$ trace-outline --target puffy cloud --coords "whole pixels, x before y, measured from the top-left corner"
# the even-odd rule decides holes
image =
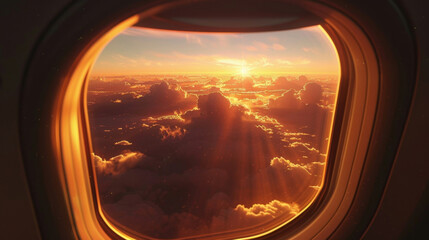
[[[294,163],[282,157],[276,157],[271,160],[270,165],[274,169],[290,171],[293,170],[298,170],[308,175],[316,176],[322,174],[325,166],[325,162],[313,162],[305,164],[302,164]]]
[[[274,82],[273,81],[272,86],[271,88],[276,90],[281,89],[290,90],[288,89],[293,89],[297,90],[301,89],[301,86],[297,80],[293,78],[289,77],[279,76],[281,77],[276,78]]]
[[[198,102],[198,108],[200,109],[201,115],[201,116],[206,117],[224,117],[224,114],[229,110],[230,106],[230,102],[220,93],[216,92],[208,95],[203,95],[199,97]]]
[[[95,118],[105,116],[135,115],[140,117],[159,116],[169,114],[176,112],[184,112],[195,107],[197,102],[197,97],[193,95],[188,95],[180,86],[168,83],[164,81],[158,84],[155,84],[151,86],[148,93],[141,97],[137,98],[130,94],[123,94],[115,97],[115,100],[121,100],[114,102],[97,102],[89,106],[89,113]]]
[[[247,77],[243,79],[237,79],[233,77],[231,77],[231,79],[225,82],[224,83],[227,88],[242,88],[246,90],[254,90],[255,88],[255,82],[251,77]]]
[[[279,97],[269,100],[268,109],[266,113],[270,116],[276,118],[281,123],[288,126],[289,129],[294,130],[299,130],[312,133],[317,136],[321,136],[329,125],[329,121],[327,121],[330,117],[332,112],[325,106],[320,105],[323,94],[323,90],[320,84],[311,82],[306,84],[299,91],[291,90],[286,91]],[[315,146],[318,148],[322,142]]]
[[[295,97],[296,91],[292,90],[287,90],[289,91],[284,92],[281,96],[275,99],[270,99],[269,101],[269,105],[268,105],[270,109],[295,109],[299,108],[300,102],[296,97],[296,95]]]
[[[309,82],[308,78],[304,75],[300,75],[298,78],[298,81],[304,84]]]
[[[234,209],[230,209],[222,210],[219,215],[213,217],[212,221],[210,226],[212,231],[220,231],[224,230],[241,228],[259,224],[265,223],[272,220],[277,217],[282,216],[283,219],[289,219],[296,215],[300,210],[298,204],[290,204],[276,200],[274,200],[266,204],[254,204],[248,208],[241,204],[237,205]]]
[[[302,102],[306,104],[315,104],[319,103],[322,98],[323,91],[322,87],[319,84],[311,82],[306,84],[305,84],[302,90],[300,90],[299,95]]]
[[[307,170],[306,166],[305,166],[298,164],[293,163],[289,160],[285,159],[282,157],[274,157],[270,162],[270,166],[275,169],[279,170],[283,170],[290,171],[296,169],[297,169],[306,173],[305,174],[311,175],[311,173]]]
[[[114,157],[113,157],[108,160],[105,160],[98,156],[93,153],[92,156],[96,168],[98,173],[109,174],[115,175],[123,173],[129,169],[132,168],[137,165],[142,158],[144,154],[137,152],[127,152]]]
[[[300,172],[299,174],[306,176],[317,176],[323,173],[325,165],[325,163],[323,162],[311,162],[306,164],[294,163],[282,157],[275,157],[271,160],[270,165],[270,167],[277,170],[282,171],[293,171]],[[302,177],[305,178],[307,177]]]
[[[250,173],[241,179],[240,184],[240,189],[253,189],[249,192],[241,192],[245,196],[239,199],[245,204],[252,204],[252,201],[262,202],[270,201],[274,199],[285,202],[295,202],[300,199],[299,203],[305,205],[306,203],[302,198],[304,197],[311,200],[315,193],[309,186],[320,186],[325,166],[324,162],[320,162],[300,163],[292,161],[283,157],[273,157],[268,166],[253,173]],[[253,199],[249,201],[246,199]]]
[[[274,218],[286,212],[294,215],[298,213],[299,209],[298,205],[294,204],[289,204],[276,200],[274,200],[267,204],[255,204],[250,207],[251,208],[246,208],[245,206],[240,204],[234,210],[241,215],[242,214],[246,214],[244,215],[249,216],[260,217],[269,216],[272,218]]]
[[[127,146],[132,145],[132,143],[126,140],[122,140],[114,143],[116,144],[114,145],[118,145]]]

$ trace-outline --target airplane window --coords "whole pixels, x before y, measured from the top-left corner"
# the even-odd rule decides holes
[[[127,234],[141,238],[172,239],[213,237],[219,239],[227,233],[239,239],[244,232],[252,231],[257,235],[290,222],[308,208],[323,188],[327,163],[327,158],[340,77],[339,59],[334,44],[320,25],[291,30],[248,33],[211,33],[162,30],[139,27],[130,27],[123,31],[104,48],[90,72],[87,90],[87,105],[92,148],[92,162],[97,199],[104,221],[108,221],[111,227]]]

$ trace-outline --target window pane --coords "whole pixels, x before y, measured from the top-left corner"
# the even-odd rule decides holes
[[[258,228],[261,233],[272,227],[284,223],[298,215],[314,200],[323,185],[331,127],[340,76],[338,55],[329,37],[319,25],[295,30],[257,33],[194,33],[148,29],[133,27],[124,31],[108,44],[97,60],[91,73],[87,95],[88,112],[93,146],[93,164],[101,209],[114,226],[134,234],[156,238],[178,238]]]

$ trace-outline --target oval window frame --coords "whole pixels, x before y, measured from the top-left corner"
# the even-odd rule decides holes
[[[338,184],[331,183],[330,187],[338,190],[338,186],[342,187],[342,193],[353,192],[359,179],[360,172],[368,145],[374,120],[378,93],[379,81],[377,60],[369,40],[358,26],[345,16],[323,5],[307,2],[309,8],[325,9],[325,14],[330,16],[325,27],[334,36],[338,35],[337,44],[344,44],[348,49],[347,57],[355,60],[349,64],[354,67],[350,74],[360,73],[359,77],[353,76],[353,86],[349,90],[345,104],[347,109],[353,109],[347,118],[346,114],[339,135],[339,146],[347,145],[347,150],[342,151],[348,153],[357,152],[357,155],[350,156],[354,159],[347,165],[336,159],[332,168],[334,173],[332,177]],[[76,213],[80,211],[86,212],[83,202],[72,203],[76,198],[71,192],[70,184],[75,181],[67,178],[67,164],[75,159],[88,159],[86,154],[81,153],[87,150],[88,144],[84,140],[87,133],[85,124],[82,120],[82,112],[76,109],[82,109],[81,96],[79,101],[75,101],[78,95],[82,94],[82,88],[77,88],[71,83],[76,79],[83,79],[87,71],[78,63],[88,58],[88,52],[94,54],[89,46],[96,46],[90,41],[83,46],[77,44],[76,48],[82,50],[78,53],[71,54],[78,57],[65,64],[68,68],[61,81],[62,89],[56,92],[58,101],[53,110],[49,109],[51,116],[52,143],[49,147],[55,151],[56,170],[60,173],[62,192],[68,201],[68,212],[77,235],[83,238],[91,236],[86,234],[91,231],[86,227],[79,227],[76,223],[81,221]],[[341,221],[346,213],[345,209],[350,205],[353,195],[333,193],[332,189],[327,188],[324,203],[319,206],[325,212],[313,213],[311,224],[301,224],[300,230],[290,230],[289,236],[326,236],[336,226],[335,222]],[[315,228],[315,221],[324,221],[321,215],[331,214],[328,223],[323,223],[324,227],[314,231],[310,230]],[[84,181],[76,181],[79,185],[92,190],[88,175],[80,179],[87,179]],[[369,63],[376,63],[363,66],[358,63],[357,58]],[[96,231],[106,231],[104,226],[95,226]],[[347,184],[338,182],[339,179],[348,179]],[[65,111],[65,109],[74,109],[75,112]],[[353,176],[345,174],[347,169]],[[71,147],[67,141],[74,142]],[[347,62],[344,57],[340,62]],[[345,157],[337,153],[337,157]],[[342,68],[342,78],[345,72]],[[64,134],[67,130],[70,134]],[[68,140],[68,136],[74,138]],[[117,22],[110,25],[116,25]],[[308,219],[302,222],[308,222]],[[65,125],[68,130],[64,129]]]

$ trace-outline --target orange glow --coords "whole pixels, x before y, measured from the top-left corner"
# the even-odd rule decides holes
[[[65,83],[53,113],[53,143],[58,161],[57,166],[73,225],[75,237],[82,239],[155,239],[157,232],[169,232],[170,236],[157,238],[230,239],[254,239],[280,229],[307,210],[324,190],[327,160],[335,158],[335,177],[324,202],[303,226],[294,227],[287,239],[326,239],[332,234],[343,219],[353,201],[368,148],[377,105],[379,82],[378,64],[370,42],[357,26],[349,19],[320,5],[315,7],[327,16],[326,23],[339,34],[353,65],[353,86],[347,90],[347,110],[339,130],[338,149],[331,153],[330,144],[337,99],[340,71],[338,53],[331,39],[322,27],[316,26],[296,30],[313,34],[297,37],[299,42],[306,43],[306,38],[318,39],[320,45],[306,44],[286,44],[290,39],[267,34],[265,40],[249,38],[240,45],[230,43],[231,39],[242,40],[240,34],[232,33],[219,34],[153,30],[143,33],[132,25],[139,20],[136,16],[124,21],[82,52],[69,67],[70,74],[59,80]],[[253,169],[270,171],[255,171],[260,174],[253,180],[243,178],[246,186],[225,194],[218,192],[205,199],[206,193],[224,181],[232,186],[245,174]],[[194,155],[202,156],[206,165],[196,169],[183,169],[184,164],[175,164],[178,160],[172,152],[185,155],[184,160],[191,160]],[[223,172],[209,167],[224,162],[226,154],[242,156],[228,162],[236,169],[232,178],[224,178]],[[195,178],[193,185],[207,185],[203,188],[194,188],[202,198],[189,201],[195,195],[178,185]],[[307,124],[304,112],[311,111],[308,105],[320,112],[328,113],[326,118],[313,117],[313,124]],[[302,192],[294,181],[315,171],[321,173],[311,181],[302,181],[308,187]],[[125,216],[138,217],[133,222],[143,222],[149,229],[139,229],[120,217]],[[197,128],[209,123],[223,125],[195,136]],[[192,214],[188,206],[205,207],[203,215]],[[163,194],[173,208],[167,209],[169,205],[156,208]],[[314,105],[314,96],[320,96],[320,88],[307,82],[321,85],[322,99]],[[126,37],[132,38],[147,49],[135,47]],[[144,141],[135,141],[137,135],[154,136]],[[179,143],[180,148],[161,148],[160,146],[174,146]],[[292,199],[285,199],[289,193],[296,193]],[[199,219],[204,219],[203,224],[192,224]],[[318,146],[314,145],[316,135],[320,139]],[[109,177],[122,179],[108,182]],[[298,116],[288,120],[284,115]],[[124,189],[136,195],[123,194]],[[158,229],[159,224],[171,229]],[[120,52],[115,46],[129,51]],[[210,35],[218,40],[210,42]],[[165,103],[174,103],[164,109]],[[151,158],[161,160],[154,164]],[[284,195],[273,196],[276,191]],[[173,203],[188,203],[181,206]],[[158,189],[153,191],[144,187]]]
[[[87,94],[87,105],[92,139],[93,163],[99,214],[110,228],[126,240],[138,236],[160,239],[194,237],[211,239],[218,234],[225,238],[252,239],[272,232],[291,221],[311,205],[323,186],[339,79],[338,55],[332,42],[322,27],[318,26],[310,28],[322,37],[322,46],[334,51],[337,72],[326,74],[316,74],[311,70],[297,74],[292,70],[287,73],[270,72],[276,63],[298,68],[313,62],[305,59],[277,59],[275,64],[265,56],[242,58],[211,55],[189,55],[176,52],[168,59],[176,59],[174,68],[197,68],[185,74],[157,73],[141,75],[117,75],[97,72],[90,77]],[[183,38],[190,44],[204,47],[205,40],[180,33],[151,30],[141,33],[163,38]],[[248,51],[272,51],[273,55],[290,49],[278,43],[267,44],[254,40],[253,47],[245,46]],[[144,55],[140,60],[120,58],[131,64],[153,65]],[[209,64],[225,67],[225,72],[197,74],[207,69],[213,70]],[[183,63],[179,60],[203,61],[203,65]],[[137,35],[141,32],[132,29],[125,33]]]
[[[235,74],[247,76],[248,74],[259,75],[286,74],[337,74],[339,67],[336,63],[334,49],[329,44],[329,40],[317,25],[297,30],[274,32],[269,34],[259,33],[200,33],[180,31],[148,29],[144,28],[130,28],[125,30],[108,45],[105,53],[101,54],[94,66],[92,74],[102,76],[159,74],[157,75],[174,74]],[[121,46],[127,46],[126,50]]]
[[[242,64],[240,71],[241,77],[245,77],[249,76],[250,70],[247,66],[243,65]]]
[[[279,76],[273,73],[257,79],[253,74],[263,75],[264,71],[254,71],[254,66],[266,63],[263,59],[255,62],[251,59],[213,58],[220,64],[229,64],[240,78],[207,72],[207,76],[199,75],[197,81],[192,80],[192,73],[185,76],[137,76],[137,81],[127,82],[128,75],[121,79],[106,76],[106,80],[92,77],[88,90],[88,107],[94,156],[94,173],[96,177],[97,205],[79,199],[91,199],[93,195],[88,177],[89,170],[85,162],[65,161],[66,177],[65,181],[76,226],[81,238],[104,239],[108,237],[96,220],[96,206],[101,217],[114,232],[123,238],[130,239],[140,235],[152,237],[144,230],[139,230],[114,217],[120,203],[129,205],[138,200],[144,195],[123,194],[119,200],[111,200],[108,196],[100,194],[104,187],[103,178],[109,177],[126,176],[136,169],[141,170],[145,164],[169,151],[154,154],[155,149],[139,149],[139,142],[128,138],[137,131],[158,136],[160,143],[183,144],[181,151],[190,144],[192,153],[204,156],[205,165],[186,169],[184,179],[166,165],[159,168],[172,174],[155,176],[147,169],[143,170],[153,178],[146,177],[146,181],[153,180],[157,183],[152,186],[148,183],[145,187],[160,186],[175,189],[177,182],[189,178],[195,178],[193,184],[206,181],[212,184],[220,184],[216,179],[226,171],[229,178],[242,179],[249,175],[249,171],[259,171],[258,175],[253,176],[241,183],[233,183],[235,189],[226,191],[230,196],[222,192],[213,193],[207,200],[203,215],[208,214],[208,224],[197,229],[186,226],[185,222],[197,222],[199,210],[191,209],[189,213],[183,212],[168,215],[164,208],[159,221],[153,226],[161,225],[166,217],[170,223],[178,224],[174,234],[166,237],[179,238],[189,236],[200,236],[208,239],[214,233],[223,233],[230,237],[248,239],[258,237],[279,228],[296,217],[310,205],[323,185],[324,173],[316,178],[311,178],[319,165],[324,169],[329,141],[316,148],[306,140],[306,133],[299,132],[296,121],[285,120],[278,114],[267,112],[275,101],[283,101],[284,93],[279,91]],[[76,145],[75,148],[85,149],[81,136],[83,131],[80,127],[81,112],[69,109],[78,109],[80,94],[82,79],[101,46],[121,30],[135,22],[137,18],[131,18],[107,34],[82,57],[81,63],[74,71],[62,108],[62,119],[58,122],[62,127],[62,146]],[[102,103],[121,111],[123,104],[150,100],[157,104],[174,99],[171,110],[156,108],[150,104],[134,109],[141,111],[135,116],[126,112],[120,112],[121,117],[131,117],[135,120],[118,125],[109,123],[105,115],[96,120],[97,114],[107,114],[103,111],[91,112]],[[299,91],[304,91],[307,82],[316,81],[321,85],[328,87],[336,97],[339,73],[333,77],[310,75],[306,82],[302,82],[295,95],[298,102]],[[85,159],[87,154],[64,147],[61,154],[69,159]],[[204,132],[196,132],[197,127],[205,127],[208,121],[212,121],[208,127],[216,127],[212,134],[218,138],[214,141]],[[318,124],[323,139],[329,136],[332,126],[332,111],[327,126]],[[322,153],[323,160],[305,162],[312,156],[303,155],[296,156],[300,150],[305,154]],[[97,142],[100,136],[107,141],[113,141],[106,153],[100,146],[105,142]],[[227,198],[234,198],[233,202],[225,207],[212,207]],[[159,210],[144,199],[141,210]],[[296,174],[304,176],[305,187],[294,183]],[[203,146],[204,150],[192,149],[199,142],[194,139],[211,143]],[[224,159],[231,153],[234,158],[235,164],[225,165]],[[335,96],[319,109],[329,109],[328,104],[335,106]],[[116,82],[125,89],[105,90]],[[231,232],[244,227],[247,231],[245,236]],[[296,195],[296,199],[283,198],[279,193]],[[97,79],[104,90],[96,89],[93,79]],[[271,48],[278,51],[286,50],[278,43]],[[157,97],[157,93],[170,93],[169,98]],[[209,169],[206,173],[195,172],[202,167]],[[173,186],[155,181],[159,177]],[[201,188],[201,193],[211,189],[208,185]],[[196,194],[191,205],[199,204]],[[248,192],[244,186],[252,186],[253,192]],[[300,81],[295,74],[291,74],[294,81]],[[295,172],[291,175],[281,175],[285,172]],[[145,146],[158,140],[149,140]],[[111,94],[115,97],[103,99]],[[106,126],[116,126],[109,130]],[[328,39],[328,35],[319,27]],[[164,86],[161,80],[168,82]],[[183,196],[179,191],[176,196]],[[190,143],[189,136],[194,137]]]

